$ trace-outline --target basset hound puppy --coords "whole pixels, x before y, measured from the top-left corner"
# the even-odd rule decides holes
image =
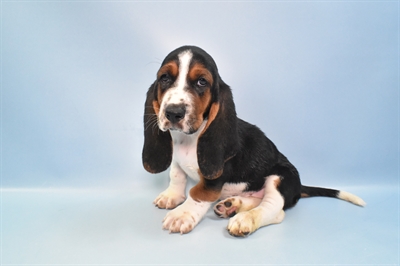
[[[170,167],[170,184],[153,202],[159,208],[172,209],[163,220],[163,228],[174,233],[188,233],[198,224],[214,202],[221,200],[214,207],[214,212],[219,216],[225,218],[230,217],[227,229],[232,236],[247,236],[261,227],[282,222],[285,215],[284,210],[293,207],[301,197],[324,196],[342,199],[361,206],[366,205],[362,199],[347,192],[331,189],[303,186],[300,181],[299,174],[296,169],[259,128],[242,120],[237,117],[230,87],[221,79],[216,64],[211,56],[200,48],[193,46],[183,46],[168,54],[157,73],[156,81],[148,89],[144,112],[144,144],[142,156],[144,168],[151,173],[159,173]],[[187,175],[197,182],[186,197],[185,192]]]

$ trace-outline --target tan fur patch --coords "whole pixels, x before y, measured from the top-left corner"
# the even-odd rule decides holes
[[[157,74],[157,79],[158,79],[164,74],[169,74],[171,77],[175,78],[177,77],[179,72],[179,68],[176,62],[170,62],[162,66],[159,70]]]
[[[301,196],[302,198],[309,197],[309,195],[305,193],[301,193]]]
[[[159,106],[161,105],[165,92],[162,92],[160,85],[158,85],[157,90],[157,101]],[[155,113],[158,115],[158,112]]]
[[[208,120],[205,127],[201,133],[200,135],[201,135],[208,129],[209,125],[213,122],[217,115],[219,110],[219,103],[213,103],[210,108],[208,119]]]
[[[153,103],[153,108],[155,112],[155,113],[158,117],[160,106],[158,101],[154,100]]]
[[[207,88],[202,95],[197,95],[193,93],[193,108],[194,106],[193,114],[195,123],[191,124],[194,129],[198,129],[202,123],[203,121],[203,115],[204,113],[208,108],[210,104],[211,100],[211,93],[209,88]]]
[[[201,176],[201,173],[200,175],[200,179],[199,183],[190,190],[190,195],[195,201],[199,202],[203,201],[204,202],[214,202],[219,199],[220,195],[221,195],[221,191],[218,191],[207,188],[204,183],[204,177]]]
[[[281,182],[281,179],[279,178],[275,180],[274,179],[274,184],[276,188],[278,188]]]
[[[197,63],[193,65],[189,71],[188,75],[190,80],[193,81],[197,80],[201,77],[204,78],[209,84],[211,88],[213,84],[213,78],[211,72],[201,64]]]

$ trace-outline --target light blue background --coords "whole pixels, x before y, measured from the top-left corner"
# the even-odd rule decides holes
[[[199,226],[192,234],[178,239],[160,230],[160,222],[166,212],[153,209],[151,202],[167,185],[168,174],[151,175],[143,170],[141,163],[143,136],[142,116],[145,94],[163,58],[173,49],[188,44],[200,46],[211,54],[217,63],[221,77],[232,87],[238,116],[260,127],[298,168],[304,184],[326,186],[357,192],[369,203],[364,210],[342,202],[325,199],[310,199],[301,201],[298,207],[290,211],[282,225],[269,227],[258,232],[250,238],[248,255],[255,253],[254,262],[239,250],[234,255],[236,263],[398,263],[398,250],[399,76],[399,1],[359,1],[183,2],[11,1],[1,1],[2,65],[2,150],[1,180],[2,188],[2,263],[189,263],[173,246],[178,245],[196,263],[229,263],[229,252],[219,245],[218,239],[223,237],[224,245],[233,249],[246,245],[230,238],[223,229],[227,221],[216,221],[212,213]],[[189,252],[185,241],[216,241],[216,248],[204,247],[213,259]],[[147,248],[133,256],[128,246],[141,246],[144,240],[153,252],[166,241],[165,257],[148,256]],[[354,234],[364,245],[350,247],[325,242],[337,234],[338,238]],[[272,255],[258,250],[268,236],[279,233],[282,246],[271,243]],[[84,227],[78,230],[68,222],[95,211],[92,218],[75,223]],[[301,229],[309,244],[298,243],[292,237]],[[72,243],[61,241],[60,234],[69,234]],[[53,236],[36,243],[42,232]],[[119,226],[126,231],[115,234],[109,231]],[[259,252],[271,260],[257,259]],[[55,229],[54,224],[62,218],[63,224]],[[304,255],[312,249],[317,251],[313,256]],[[311,217],[303,225],[300,217]],[[142,223],[131,222],[141,216]],[[328,220],[316,222],[327,214]],[[339,233],[328,227],[329,222]],[[374,235],[364,235],[373,230]],[[292,227],[301,224],[297,230]]]

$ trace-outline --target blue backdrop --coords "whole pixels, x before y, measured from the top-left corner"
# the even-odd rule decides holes
[[[148,2],[2,2],[2,187],[96,186],[123,185],[149,178],[141,167],[142,117],[145,92],[155,77],[155,72],[168,52],[182,45],[191,44],[202,47],[214,57],[219,67],[222,78],[232,87],[239,116],[261,128],[300,170],[304,183],[315,184],[392,184],[396,182],[398,170],[398,11],[396,2],[273,2]]]

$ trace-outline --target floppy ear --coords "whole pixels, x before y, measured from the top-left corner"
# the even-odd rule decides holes
[[[221,81],[219,85],[218,101],[212,103],[210,109],[206,126],[199,139],[197,150],[198,164],[202,175],[207,179],[215,179],[222,175],[225,162],[234,156],[235,156],[239,147],[237,127],[237,118],[231,90],[228,85],[227,85]]]
[[[142,160],[144,168],[151,173],[158,173],[164,171],[170,166],[172,158],[172,140],[169,131],[164,132],[160,130],[157,124],[157,116],[159,109],[159,105],[157,100],[157,95],[156,82],[150,86],[148,91],[144,109],[144,144],[142,154]]]

